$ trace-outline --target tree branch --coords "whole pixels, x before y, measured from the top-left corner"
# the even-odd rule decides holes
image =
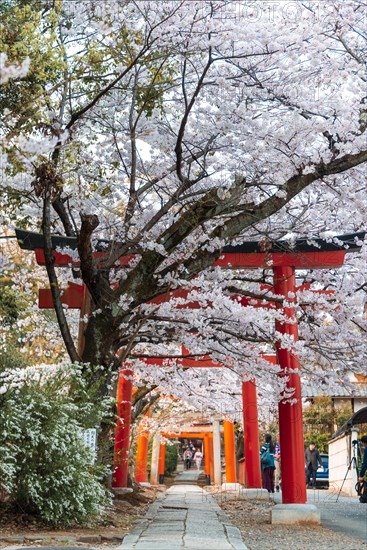
[[[175,147],[176,159],[176,172],[179,179],[183,184],[186,181],[182,173],[182,144],[185,132],[186,127],[190,113],[195,103],[196,99],[199,94],[204,82],[205,77],[212,63],[211,48],[210,46],[209,51],[208,60],[201,75],[199,79],[196,87],[191,99],[186,108],[183,116],[181,122],[178,133]],[[187,105],[187,98],[186,103]]]
[[[80,260],[80,267],[83,279],[95,304],[101,307],[105,305],[109,305],[113,299],[113,292],[108,282],[104,279],[101,271],[98,267],[93,257],[93,253],[91,241],[92,235],[94,231],[99,225],[99,220],[97,215],[80,214],[82,223],[78,239],[78,249]]]
[[[50,284],[53,303],[62,337],[71,361],[75,363],[80,362],[80,358],[77,352],[66,318],[62,304],[60,290],[54,264],[54,260],[51,233],[51,221],[50,210],[51,194],[50,181],[46,181],[45,184],[43,208],[43,224],[44,246],[44,252],[47,272]]]
[[[254,208],[254,206],[229,219],[224,226],[217,227],[208,237],[208,243],[217,238],[229,241],[238,236],[245,230],[264,219],[268,218],[282,208],[303,190],[316,181],[323,177],[343,172],[361,164],[367,162],[367,151],[362,151],[355,154],[348,154],[338,159],[332,161],[326,165],[322,163],[315,166],[313,172],[305,175],[297,175],[292,177],[279,188],[285,190],[285,197],[280,197],[275,195],[267,199]],[[210,266],[219,258],[221,251],[210,252],[206,250],[200,249],[195,256],[184,263],[186,278],[190,279],[204,269]],[[169,268],[174,269],[175,265]]]

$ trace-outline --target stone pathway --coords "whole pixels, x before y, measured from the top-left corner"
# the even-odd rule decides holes
[[[157,499],[150,507],[144,519],[140,520],[133,532],[125,537],[122,545],[117,548],[124,550],[248,550],[242,541],[240,531],[231,525],[227,517],[211,496],[196,485],[180,484],[171,486],[164,494],[160,494]],[[192,471],[183,472],[180,476],[187,476],[189,481],[195,481],[194,474],[198,476],[198,472]]]
[[[175,483],[180,482],[186,482],[190,483],[191,482],[195,483],[199,480],[200,471],[196,470],[186,470],[181,473],[177,475],[175,479]]]

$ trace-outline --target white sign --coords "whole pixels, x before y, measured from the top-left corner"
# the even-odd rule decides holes
[[[90,448],[91,450],[96,451],[97,430],[94,428],[95,429],[91,429],[83,430],[81,433],[82,438],[86,446]]]

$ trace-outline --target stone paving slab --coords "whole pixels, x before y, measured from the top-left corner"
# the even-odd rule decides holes
[[[212,497],[196,485],[183,484],[182,479],[180,484],[171,486],[165,494],[153,503],[149,509],[145,518],[135,527],[134,531],[125,537],[123,543],[118,548],[122,550],[248,550],[242,540],[240,531],[230,523],[226,515]],[[199,474],[194,471],[189,471],[179,475],[192,474]],[[193,476],[189,476],[188,483],[194,481]]]
[[[197,470],[186,470],[176,476],[175,481],[179,483],[184,482],[191,482],[196,483],[199,479],[199,478],[201,471]]]

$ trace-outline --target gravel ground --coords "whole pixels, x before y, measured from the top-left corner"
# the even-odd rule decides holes
[[[304,550],[311,547],[320,550],[367,550],[367,542],[318,526],[274,526],[270,524],[270,511],[274,504],[270,501],[248,501],[224,500],[218,495],[213,495],[219,504],[226,513],[233,525],[240,529],[243,539],[249,550]]]

